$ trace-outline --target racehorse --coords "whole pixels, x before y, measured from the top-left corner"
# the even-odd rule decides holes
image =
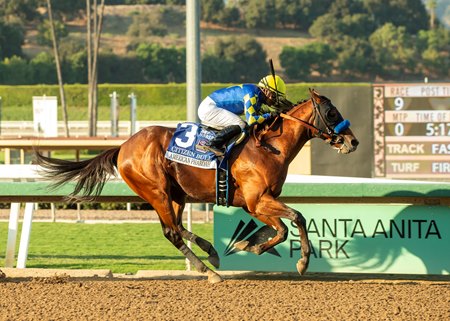
[[[289,165],[307,141],[314,137],[323,139],[339,152],[346,154],[356,150],[358,142],[346,121],[329,99],[310,89],[310,99],[295,104],[260,129],[252,129],[244,141],[233,149],[229,159],[230,183],[230,205],[241,208],[271,228],[272,235],[264,237],[261,244],[253,244],[246,240],[240,241],[234,246],[238,249],[259,255],[287,239],[288,229],[281,219],[290,219],[298,227],[301,243],[301,256],[296,266],[299,273],[304,274],[309,264],[310,248],[306,227],[306,220],[300,212],[289,207],[276,199],[280,194],[287,175]],[[156,211],[159,217],[164,235],[195,267],[198,271],[207,275],[209,282],[214,283],[222,281],[220,276],[201,261],[185,243],[183,239],[191,241],[207,253],[209,262],[215,267],[219,268],[219,256],[211,243],[185,229],[182,223],[182,216],[187,197],[206,203],[215,203],[215,171],[193,167],[168,160],[164,154],[176,129],[159,126],[150,126],[141,130],[130,138],[119,147],[107,150],[92,159],[77,161],[69,161],[46,157],[36,152],[36,161],[45,177],[53,180],[55,187],[73,180],[77,182],[73,192],[68,196],[78,201],[93,199],[99,195],[109,175],[116,175],[116,168],[123,179],[135,193],[150,204]],[[347,126],[337,130],[345,122]]]

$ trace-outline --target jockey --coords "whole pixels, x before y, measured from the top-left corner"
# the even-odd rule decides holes
[[[198,111],[198,116],[203,124],[221,130],[206,148],[219,156],[224,155],[223,145],[230,139],[241,132],[246,126],[264,122],[268,118],[278,115],[275,111],[263,113],[262,108],[262,104],[269,106],[277,106],[280,101],[280,98],[285,100],[286,88],[284,81],[278,76],[269,75],[261,79],[258,85],[252,84],[243,84],[220,89],[212,93],[203,100],[199,106]],[[245,114],[246,122],[239,116]]]

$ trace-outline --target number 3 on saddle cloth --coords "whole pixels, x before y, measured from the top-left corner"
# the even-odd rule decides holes
[[[216,201],[217,205],[229,206],[229,191],[228,158],[233,147],[241,142],[245,137],[247,133],[243,132],[230,140],[227,144],[225,154],[219,157],[212,152],[205,149],[205,147],[216,135],[218,131],[212,128],[196,123],[188,122],[178,124],[165,155],[167,159],[180,163],[204,169],[216,169]]]

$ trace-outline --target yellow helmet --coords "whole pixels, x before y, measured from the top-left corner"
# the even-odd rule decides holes
[[[269,75],[263,78],[262,78],[258,84],[258,86],[262,88],[266,88],[280,95],[286,95],[286,87],[285,83],[280,77],[276,75],[274,79],[274,75]]]

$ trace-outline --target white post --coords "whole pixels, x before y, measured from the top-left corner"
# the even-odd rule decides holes
[[[77,212],[77,222],[82,222],[81,215],[81,204],[79,203],[76,204]]]
[[[208,203],[206,203],[206,213],[205,222],[208,223],[210,222],[209,216],[210,214],[210,204]]]
[[[193,122],[198,122],[197,109],[200,103],[201,95],[201,74],[200,51],[200,0],[187,0],[186,3],[186,69],[187,103],[187,120]]]
[[[111,101],[111,136],[114,137],[118,137],[119,135],[119,130],[118,125],[119,121],[118,108],[118,99],[119,95],[118,95],[115,90],[111,95],[110,93]]]
[[[130,99],[130,136],[134,135],[136,133],[136,129],[137,109],[137,96],[133,93],[132,93],[128,96]]]
[[[54,203],[51,203],[51,218],[52,222],[56,222],[56,208]]]
[[[16,246],[16,241],[18,230],[18,226],[20,207],[20,203],[11,203],[10,216],[9,220],[8,233],[5,262],[5,267],[11,268],[14,267],[15,252]]]
[[[187,206],[187,230],[191,232],[192,230],[192,203],[188,203]],[[187,271],[191,271],[191,263],[186,257],[186,269]],[[192,250],[192,246],[190,241],[188,241],[187,244],[188,248]]]
[[[28,254],[28,250],[32,223],[34,203],[26,203],[23,222],[20,242],[17,263],[17,268],[26,268],[26,262]]]
[[[201,94],[201,75],[200,52],[200,0],[186,0],[186,67],[187,113],[187,120],[189,121],[198,122],[197,108],[200,102]],[[191,231],[192,209],[192,204],[188,203],[188,230]],[[191,269],[190,261],[186,260],[186,267],[189,272]],[[190,242],[188,242],[188,247],[191,248]]]

